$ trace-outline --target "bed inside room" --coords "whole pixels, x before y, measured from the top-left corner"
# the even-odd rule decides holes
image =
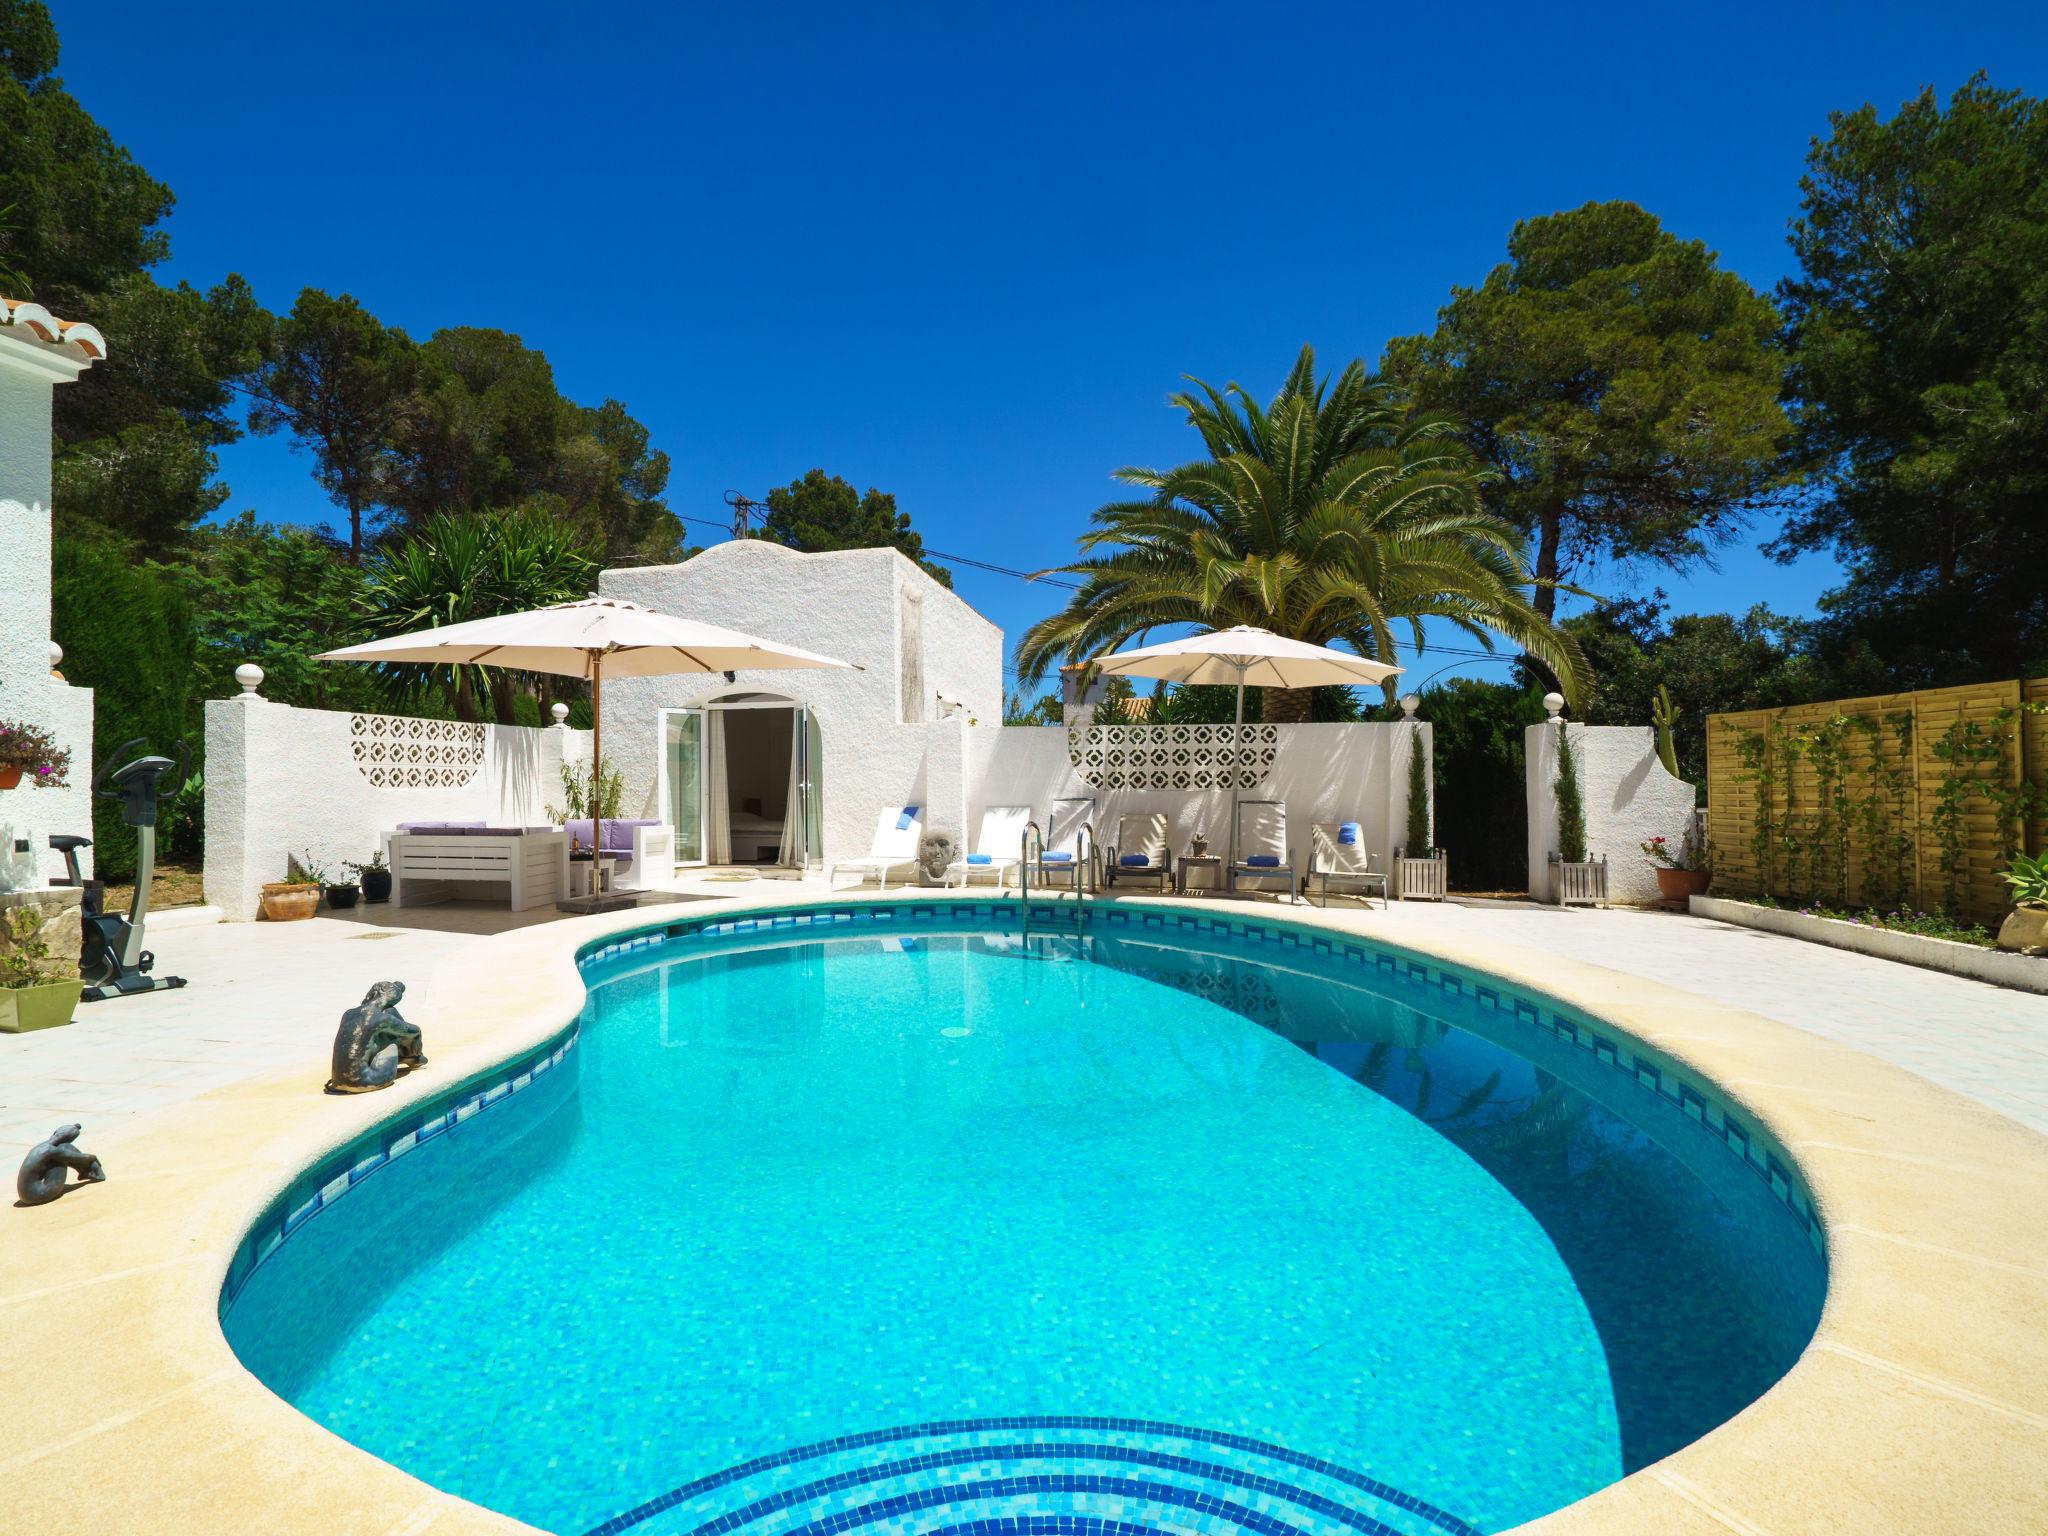
[[[793,707],[721,707],[710,710],[706,796],[710,864],[778,865],[797,861],[789,814],[796,769]]]

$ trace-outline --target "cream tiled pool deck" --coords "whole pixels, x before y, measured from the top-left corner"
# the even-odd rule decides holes
[[[549,1036],[582,1005],[572,952],[591,938],[658,920],[649,910],[509,927],[502,913],[449,909],[291,924],[197,927],[152,934],[162,968],[188,975],[189,989],[84,1009],[72,1028],[0,1041],[0,1141],[24,1147],[64,1119],[81,1120],[110,1177],[45,1208],[0,1210],[0,1382],[16,1409],[0,1453],[0,1531],[438,1534],[526,1529],[426,1486],[308,1421],[248,1376],[225,1345],[215,1315],[221,1279],[241,1235],[293,1176],[370,1125]],[[2048,1098],[2048,1000],[1687,917],[1515,907],[1262,908],[1260,915],[1366,933],[1568,1000],[1714,1081],[1790,1150],[1813,1193],[1827,1235],[1831,1286],[1819,1333],[1792,1373],[1737,1418],[1669,1458],[1523,1529],[1544,1536],[2048,1531]],[[385,1093],[345,1099],[321,1094],[336,1017],[387,975],[412,984],[404,1012],[425,1030],[432,1065]],[[695,884],[691,911],[817,900],[819,884]]]

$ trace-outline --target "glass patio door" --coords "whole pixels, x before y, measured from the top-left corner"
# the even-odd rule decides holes
[[[700,709],[662,710],[662,811],[675,833],[675,861],[679,864],[704,862],[704,712]]]
[[[798,856],[801,867],[808,868],[823,863],[822,830],[822,790],[823,776],[821,734],[818,724],[807,706],[799,705],[795,711],[794,725],[799,745],[799,786],[801,802],[801,835]]]

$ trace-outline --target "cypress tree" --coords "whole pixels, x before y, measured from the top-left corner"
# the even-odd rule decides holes
[[[1575,754],[1567,726],[1559,721],[1555,797],[1558,821],[1557,835],[1559,856],[1566,863],[1578,863],[1586,860],[1586,832],[1584,807]]]

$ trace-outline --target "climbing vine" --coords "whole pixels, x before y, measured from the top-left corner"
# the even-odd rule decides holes
[[[1812,765],[1815,782],[1815,808],[1810,821],[1809,872],[1813,894],[1826,895],[1847,904],[1849,887],[1849,855],[1852,821],[1848,774],[1848,745],[1851,728],[1850,716],[1839,713],[1799,737],[1807,760]]]
[[[1863,838],[1863,900],[1888,911],[1904,905],[1908,887],[1907,869],[1913,855],[1913,840],[1906,827],[1907,795],[1911,782],[1913,716],[1910,711],[1896,711],[1885,717],[1859,715],[1849,717],[1853,728],[1862,731],[1867,739],[1866,791],[1857,803],[1857,819]],[[1887,725],[1895,748],[1888,753],[1885,743]]]
[[[2022,774],[2010,783],[2005,770],[2017,739],[2014,727],[2023,714],[2048,712],[2048,704],[2027,703],[2001,708],[1983,720],[1960,718],[1950,724],[1931,750],[1944,767],[1929,820],[1938,848],[1946,910],[1955,911],[1959,906],[1968,863],[1967,812],[1971,799],[1980,798],[1989,805],[1998,837],[2000,866],[2009,864],[2018,849],[2035,802],[2036,786]]]
[[[1730,885],[1766,896],[1893,912],[1919,902],[1938,911],[1983,921],[2004,904],[1989,875],[2038,847],[2048,790],[2028,729],[2031,717],[2048,716],[2048,699],[1986,708],[1981,692],[1957,690],[1913,698],[1913,708],[1881,709],[1877,702],[1763,713],[1751,727],[1720,718],[1716,772],[1737,791],[1717,830],[1746,838],[1748,858],[1721,872]],[[1932,725],[1925,718],[1937,708],[1952,712],[1958,699],[1970,699],[1977,714]]]
[[[1736,751],[1745,771],[1736,778],[1753,786],[1753,821],[1748,847],[1757,868],[1761,891],[1766,895],[1776,895],[1775,869],[1781,834],[1777,796],[1782,758],[1776,747],[1783,733],[1775,720],[1763,731],[1737,726]]]

